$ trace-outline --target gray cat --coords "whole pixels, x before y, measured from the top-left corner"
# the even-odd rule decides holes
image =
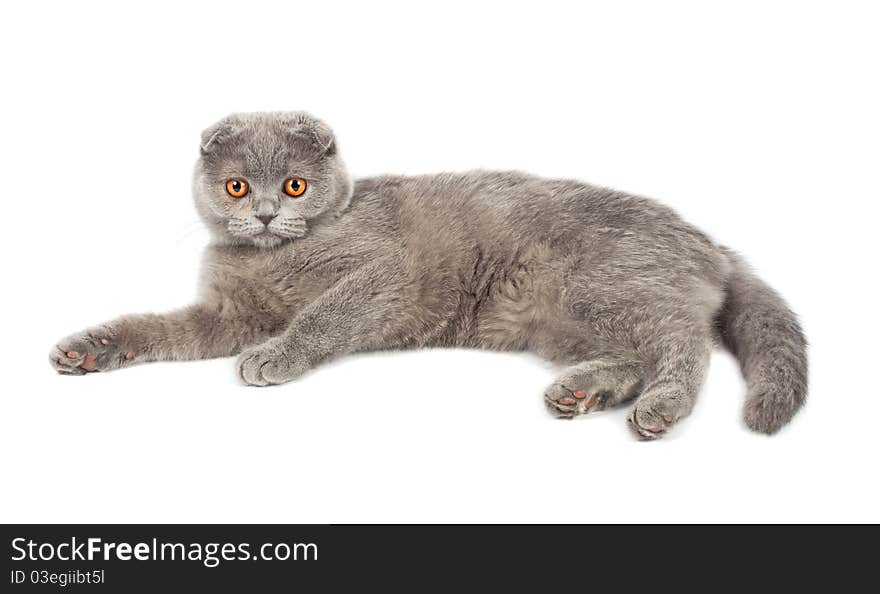
[[[194,178],[195,206],[214,238],[205,253],[199,302],[172,313],[127,316],[63,339],[49,356],[56,371],[71,375],[116,369],[147,361],[187,360],[240,355],[236,365],[241,381],[257,387],[288,382],[330,358],[358,351],[444,346],[532,352],[568,367],[544,393],[545,404],[556,415],[568,418],[636,399],[628,422],[641,438],[656,439],[692,410],[716,340],[727,346],[740,362],[749,387],[743,417],[751,429],[772,434],[788,422],[805,401],[807,378],[806,342],[795,316],[777,294],[754,275],[738,257],[651,200],[568,180],[550,180],[513,172],[478,172],[407,177],[389,176],[350,181],[332,133],[324,123],[304,113],[232,114],[204,132]]]

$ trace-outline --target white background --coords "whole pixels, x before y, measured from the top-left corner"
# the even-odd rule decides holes
[[[2,6],[2,75],[3,302],[0,520],[7,522],[773,522],[880,521],[876,464],[878,427],[876,271],[880,119],[878,16],[869,2],[585,3],[399,3],[240,3],[161,4],[6,3]],[[529,355],[442,351],[349,356],[282,388],[258,389],[238,385],[232,359],[151,365],[84,377],[56,377],[46,359],[56,339],[122,313],[171,310],[192,300],[204,233],[192,207],[189,186],[200,130],[231,111],[308,109],[334,126],[349,167],[356,176],[481,168],[522,169],[548,176],[574,177],[658,198],[721,241],[742,251],[800,315],[812,345],[809,405],[783,433],[771,438],[749,433],[739,419],[744,387],[734,360],[719,352],[696,410],[664,441],[644,444],[630,437],[623,409],[565,422],[547,416],[540,395],[557,370]]]

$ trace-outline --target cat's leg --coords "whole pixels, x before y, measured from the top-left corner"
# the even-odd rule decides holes
[[[237,368],[240,377],[244,383],[256,386],[281,384],[292,380],[324,361],[343,354],[386,347],[399,343],[402,337],[418,335],[420,323],[417,319],[416,307],[404,289],[403,273],[397,263],[380,259],[350,273],[301,311],[282,334],[245,351],[238,359]]]
[[[60,374],[81,375],[89,372],[113,370],[144,362],[167,360],[193,360],[235,355],[245,347],[267,339],[272,324],[270,320],[257,320],[236,316],[233,308],[225,308],[218,304],[196,304],[177,311],[161,315],[151,314],[125,316],[99,326],[72,335],[58,342],[50,353],[50,363]]]
[[[546,405],[553,415],[563,418],[571,418],[577,415],[612,407],[628,401],[635,397],[641,389],[645,379],[646,367],[644,363],[637,361],[608,358],[587,361],[567,368],[556,381],[547,388],[544,396]]]
[[[712,341],[708,329],[703,332],[681,328],[677,331],[663,333],[661,339],[646,344],[645,347],[654,349],[650,356],[652,360],[651,370],[628,418],[631,427],[642,439],[655,439],[660,437],[678,421],[691,412],[705,377],[712,349]]]
[[[704,379],[712,349],[712,325],[722,292],[697,284],[703,291],[686,291],[660,283],[649,284],[636,280],[622,279],[613,284],[598,282],[612,274],[604,270],[599,279],[588,277],[571,280],[564,293],[567,299],[563,304],[570,317],[570,323],[563,326],[565,332],[556,334],[554,342],[544,336],[541,345],[552,344],[548,353],[550,360],[581,359],[585,361],[567,370],[545,393],[545,400],[552,411],[560,416],[568,417],[636,398],[629,425],[642,438],[654,440],[691,412]],[[609,362],[602,353],[614,354]]]

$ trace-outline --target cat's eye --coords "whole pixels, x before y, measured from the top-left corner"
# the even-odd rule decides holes
[[[249,190],[249,185],[245,180],[237,178],[227,180],[226,185],[226,190],[229,195],[235,198],[240,198],[246,195]]]
[[[305,179],[298,177],[293,177],[286,180],[283,187],[285,193],[292,197],[299,197],[306,191],[307,183]]]

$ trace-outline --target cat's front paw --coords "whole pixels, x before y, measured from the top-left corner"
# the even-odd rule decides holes
[[[244,383],[253,386],[262,386],[282,384],[290,381],[301,375],[308,367],[287,349],[282,341],[274,339],[243,352],[239,357],[236,365],[239,376]]]
[[[133,361],[135,356],[134,352],[125,348],[116,341],[113,331],[109,328],[99,328],[70,336],[60,341],[51,351],[49,356],[50,364],[58,373],[66,375],[82,375],[86,373],[116,369]]]

